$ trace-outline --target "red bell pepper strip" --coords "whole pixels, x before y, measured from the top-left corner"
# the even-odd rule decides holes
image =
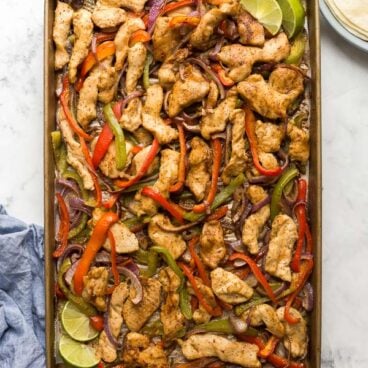
[[[195,16],[191,16],[179,15],[171,18],[168,25],[170,29],[178,25],[183,25],[181,24],[189,25],[195,27],[199,24],[200,20],[200,18]]]
[[[232,79],[226,76],[226,72],[225,71],[221,66],[220,64],[215,64],[210,67],[217,73],[217,74],[222,84],[226,87],[230,87],[234,85],[235,83]]]
[[[160,13],[160,17],[161,16],[167,13],[182,7],[194,5],[197,3],[196,0],[183,0],[181,1],[175,2],[169,3],[171,4],[166,5]]]
[[[90,324],[95,330],[100,332],[103,331],[104,327],[104,319],[102,316],[98,315],[90,317],[89,318]]]
[[[295,324],[299,322],[299,318],[297,318],[291,315],[290,310],[291,307],[296,297],[300,292],[304,286],[310,275],[312,271],[313,267],[314,264],[313,259],[310,259],[303,262],[302,267],[303,268],[300,272],[298,280],[298,284],[296,289],[290,296],[286,303],[284,313],[284,317],[286,321],[290,324]]]
[[[158,141],[157,138],[154,138],[151,149],[147,155],[145,160],[139,169],[135,177],[132,178],[127,181],[120,180],[116,180],[115,183],[118,187],[123,188],[127,188],[138,182],[147,172],[149,168],[156,156],[159,150],[160,146]]]
[[[222,156],[222,148],[221,144],[220,139],[215,139],[212,141],[213,155],[213,164],[212,169],[211,186],[208,194],[206,199],[203,203],[196,205],[192,209],[194,213],[201,213],[206,211],[206,209],[210,207],[216,195],[218,181],[218,177],[220,172]]]
[[[84,287],[83,279],[87,274],[91,264],[107,237],[107,234],[110,227],[120,219],[117,214],[113,212],[105,212],[102,216],[98,221],[95,226],[93,230],[92,234],[88,242],[84,252],[76,269],[73,280],[74,280],[74,289],[77,295],[81,295]]]
[[[183,272],[188,279],[190,283],[199,302],[210,315],[215,316],[219,316],[223,315],[221,310],[218,306],[214,307],[210,306],[207,302],[199,288],[198,289],[197,281],[196,281],[192,271],[188,266],[183,263],[178,263]]]
[[[154,189],[150,187],[144,187],[141,192],[142,195],[150,197],[152,199],[159,204],[181,223],[184,223],[183,218],[184,212],[179,206],[172,202],[168,200],[164,197],[158,192]]]
[[[131,35],[129,43],[130,47],[139,42],[143,42],[141,43],[147,42],[151,40],[151,37],[149,33],[143,30],[138,30]]]
[[[119,193],[114,193],[116,194],[109,194],[110,197],[109,198],[107,201],[103,201],[102,204],[103,207],[107,209],[111,209],[115,204],[119,197]]]
[[[264,347],[263,349],[258,352],[258,356],[265,359],[271,355],[274,351],[276,347],[280,340],[279,338],[273,335],[272,335]]]
[[[114,285],[115,287],[119,285],[120,281],[120,278],[119,273],[117,267],[117,261],[116,244],[114,236],[111,230],[109,230],[108,233],[108,238],[110,243],[111,251],[110,253],[111,257],[111,268],[114,280]]]
[[[245,130],[248,138],[253,159],[253,163],[256,168],[262,175],[269,176],[279,176],[282,172],[282,168],[278,167],[273,169],[265,169],[260,163],[258,155],[257,140],[255,132],[255,127],[256,121],[255,117],[253,113],[249,108],[245,108]]]
[[[276,303],[276,298],[274,293],[272,289],[268,283],[267,280],[257,265],[251,258],[244,254],[240,253],[233,253],[229,258],[230,262],[236,259],[240,259],[246,262],[250,268],[256,278],[260,283],[266,292],[269,298],[275,303]]]
[[[143,147],[139,145],[136,145],[132,147],[131,152],[134,154],[136,154],[140,152],[145,147]]]
[[[226,216],[228,209],[228,208],[226,205],[219,208],[214,212],[208,216],[206,217],[206,221],[209,221],[218,220]]]
[[[53,252],[53,257],[58,258],[64,253],[68,243],[68,236],[70,225],[70,219],[68,209],[64,200],[60,193],[56,193],[56,197],[58,202],[59,213],[60,219],[60,223],[57,238],[60,243],[59,247]]]
[[[190,240],[188,245],[189,251],[194,262],[198,270],[199,275],[205,285],[210,287],[211,284],[205,269],[205,267],[200,258],[196,252],[195,247],[200,237],[196,236]]]
[[[111,142],[113,141],[114,135],[111,129],[107,123],[105,123],[101,132],[99,136],[93,153],[92,160],[93,167],[96,169],[102,160],[106,153],[109,147]]]
[[[71,128],[78,136],[83,138],[89,141],[93,138],[89,135],[82,129],[74,118],[69,108],[69,86],[70,86],[68,77],[66,74],[63,78],[62,85],[62,91],[60,97],[60,101],[65,117]]]
[[[185,180],[186,168],[185,169],[186,163],[186,147],[185,134],[184,129],[181,123],[177,123],[178,132],[179,132],[180,154],[178,180],[176,184],[170,187],[169,191],[172,192],[177,192],[181,190],[184,184]]]

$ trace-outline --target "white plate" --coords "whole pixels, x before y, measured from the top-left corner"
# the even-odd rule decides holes
[[[363,51],[368,52],[368,42],[361,39],[351,33],[337,20],[328,7],[324,0],[320,0],[320,9],[323,15],[332,28],[342,37],[350,43]]]

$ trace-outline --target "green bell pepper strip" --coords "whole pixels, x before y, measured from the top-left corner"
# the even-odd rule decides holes
[[[111,129],[113,133],[115,138],[116,154],[116,169],[121,170],[125,167],[127,159],[126,150],[126,145],[124,133],[112,109],[111,104],[106,104],[103,110],[105,118]]]
[[[88,215],[85,213],[83,213],[81,219],[80,223],[75,227],[69,231],[68,235],[68,239],[72,239],[73,238],[82,232],[82,230],[86,227],[88,220]]]
[[[156,319],[156,320],[148,322],[142,329],[141,331],[142,333],[151,337],[157,336],[161,336],[164,334],[163,330],[163,326],[161,321],[160,319]]]
[[[74,304],[78,307],[80,311],[89,317],[95,316],[98,314],[95,308],[84,300],[83,298],[75,295],[70,290],[65,283],[64,279],[64,275],[71,266],[71,262],[70,259],[66,259],[62,264],[59,271],[58,276],[57,282],[60,289],[68,300]]]
[[[192,312],[188,292],[185,286],[185,278],[183,273],[179,267],[169,251],[165,248],[160,246],[154,246],[149,249],[162,255],[165,261],[168,265],[180,279],[180,285],[178,289],[180,300],[179,302],[181,311],[186,319],[192,319]]]
[[[207,323],[201,324],[196,326],[195,329],[201,330],[205,330],[207,332],[215,332],[227,334],[236,334],[236,333],[229,319],[220,319],[216,320],[213,320]],[[246,331],[242,334],[252,336],[256,336],[258,335],[258,331],[252,327],[248,327]]]
[[[234,311],[237,316],[239,316],[246,311],[253,307],[267,302],[271,300],[267,297],[258,297],[256,298],[252,298],[249,302],[242,304],[236,306]]]
[[[155,275],[158,268],[158,256],[157,252],[151,250],[148,252],[147,259],[147,268],[143,273],[144,276],[148,278],[150,278],[154,275]]]
[[[280,211],[280,204],[282,193],[286,185],[292,180],[299,175],[299,171],[294,167],[292,167],[285,171],[276,184],[273,191],[271,202],[271,221],[275,220],[274,219]]]
[[[143,73],[143,85],[146,90],[148,89],[150,85],[149,76],[149,72],[150,66],[153,60],[152,55],[149,53],[146,58],[146,60]]]
[[[56,167],[62,175],[68,166],[67,159],[67,150],[65,146],[62,141],[61,132],[59,131],[55,131],[51,132],[51,137],[54,155]]]

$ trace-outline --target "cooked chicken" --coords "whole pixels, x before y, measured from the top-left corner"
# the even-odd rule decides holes
[[[82,295],[83,298],[92,304],[96,306],[99,311],[106,311],[107,304],[106,299],[107,288],[109,275],[108,269],[104,267],[92,267],[84,278],[84,287]]]
[[[116,58],[115,67],[117,71],[123,70],[123,66],[127,56],[129,47],[129,41],[132,34],[137,31],[145,29],[144,23],[142,19],[137,17],[131,17],[133,18],[128,18],[126,22],[120,27],[116,35],[114,40],[116,48]]]
[[[132,164],[131,166],[132,170],[132,174],[135,175],[137,174],[146,160],[146,155],[150,152],[152,145],[150,145],[145,147],[134,156],[132,160]],[[158,171],[159,167],[159,160],[157,156],[150,165],[146,173],[146,175],[151,175],[153,172]]]
[[[257,120],[256,127],[255,131],[257,139],[257,145],[258,149],[266,153],[279,151],[280,147],[284,134],[282,126],[276,124],[268,123],[264,123],[259,120]]]
[[[211,156],[210,149],[203,139],[198,137],[194,137],[191,141],[191,151],[188,158],[189,168],[186,179],[186,185],[191,191],[199,202],[205,197],[206,190],[210,180],[210,166]]]
[[[126,20],[126,13],[124,10],[117,7],[108,6],[100,3],[102,2],[97,0],[97,3],[92,14],[92,19],[95,25],[100,28],[104,29],[105,28],[112,28],[118,26]]]
[[[55,16],[53,32],[53,39],[56,47],[55,54],[55,69],[58,70],[63,68],[69,61],[70,56],[66,49],[67,45],[69,32],[70,30],[73,17],[73,10],[71,6],[61,1],[57,1],[57,6],[55,12]]]
[[[109,316],[109,324],[110,330],[113,336],[117,339],[120,333],[123,322],[122,313],[123,305],[129,294],[128,286],[125,282],[119,284],[114,290],[111,296],[109,308],[108,312]],[[102,331],[99,337],[99,340],[96,351],[98,356],[102,358],[105,362],[109,363],[114,361],[117,357],[116,347],[112,345],[107,336],[105,332],[106,331]]]
[[[169,368],[169,366],[165,352],[163,349],[163,344],[160,342],[154,343],[150,343],[149,338],[146,336],[135,332],[131,332],[126,335],[124,346],[123,357],[124,367],[135,368]]]
[[[177,233],[167,232],[161,229],[160,225],[167,227],[173,227],[168,217],[161,214],[156,214],[151,220],[148,227],[148,234],[153,243],[157,245],[161,246],[169,250],[172,256],[176,259],[184,252],[186,248],[186,244],[181,235]]]
[[[299,128],[293,124],[288,124],[287,130],[287,134],[290,139],[289,150],[288,152],[291,159],[295,161],[300,161],[301,163],[305,163],[308,161],[310,152],[309,141],[309,132],[307,129]]]
[[[277,315],[279,319],[283,322],[285,329],[285,337],[283,341],[285,348],[290,351],[292,358],[299,358],[304,357],[307,352],[308,344],[308,337],[307,324],[300,312],[293,308],[290,308],[290,313],[294,318],[298,318],[299,322],[295,324],[291,324],[287,323],[284,319],[284,315],[285,307],[282,307],[277,310]]]
[[[243,367],[254,368],[262,367],[257,357],[258,349],[257,345],[250,344],[243,342],[238,342],[232,341],[224,337],[209,333],[207,334],[199,334],[190,336],[187,340],[181,343],[182,352],[186,359],[191,360],[206,357],[216,357],[225,362],[237,364]]]
[[[223,269],[219,267],[211,272],[211,285],[212,289],[218,298],[223,301],[229,304],[238,304],[246,301],[252,297],[253,293],[253,289],[244,281],[234,274]]]
[[[231,156],[231,157],[224,169],[221,177],[224,183],[227,184],[229,183],[232,177],[235,177],[244,172],[246,168],[247,156],[245,148],[245,140],[244,136],[245,132],[245,126],[244,122],[245,118],[245,114],[243,110],[234,110],[230,117],[230,121],[232,124]]]
[[[69,63],[69,79],[72,84],[76,81],[77,69],[80,64],[81,64],[88,54],[93,35],[93,24],[90,12],[82,8],[74,13],[73,20],[73,27],[75,36],[75,40],[73,49],[71,57]]]
[[[198,68],[191,65],[185,67],[183,74],[184,79],[182,81],[180,78],[176,81],[174,85],[171,93],[169,97],[168,115],[171,117],[178,115],[183,109],[191,105],[196,102],[202,101],[207,95],[209,91],[209,84],[206,80],[202,75]]]
[[[107,1],[111,2],[112,1],[117,4],[120,4],[117,6],[126,8],[134,12],[134,13],[138,13],[142,11],[147,0],[102,0],[106,2]]]
[[[272,226],[268,252],[266,256],[265,269],[268,273],[285,281],[291,281],[291,271],[289,266],[291,259],[293,246],[298,237],[297,227],[294,221],[288,216],[284,214],[278,214],[273,221]]]
[[[242,242],[248,249],[251,254],[257,254],[260,247],[258,242],[258,238],[263,228],[268,220],[270,216],[270,206],[267,204],[259,210],[247,218],[244,223],[242,231]],[[267,194],[263,188],[255,185],[251,185],[247,190],[247,194],[253,204],[258,203],[266,198]]]
[[[140,79],[143,73],[144,68],[147,54],[147,50],[143,43],[139,42],[129,48],[128,53],[128,66],[126,74],[126,92],[129,94],[133,92],[136,88],[138,80]]]
[[[278,36],[274,37],[267,41],[265,43],[263,48],[248,46],[243,46],[239,44],[233,44],[224,46],[218,55],[219,60],[231,69],[228,75],[233,81],[238,82],[242,81],[250,75],[253,65],[257,62],[278,62],[286,58],[290,52],[290,46],[287,37],[284,33],[280,33]]]
[[[252,75],[238,85],[238,92],[251,107],[260,114],[271,119],[283,118],[287,116],[287,110],[297,97],[304,92],[303,77],[301,73],[292,69],[282,68],[278,68],[271,73],[268,84],[261,75],[257,74]]]
[[[99,83],[98,87],[99,89],[99,93],[98,97],[99,101],[105,104],[110,103],[114,98],[116,94],[118,83],[118,78],[119,76],[114,66],[112,66],[113,58],[114,57],[110,57],[100,62],[99,69]]]
[[[271,332],[274,335],[280,338],[284,336],[285,332],[285,329],[283,325],[280,321],[277,314],[275,309],[271,306],[267,304],[261,304],[251,308],[243,313],[241,317],[245,321],[249,320],[250,325],[257,327],[262,325],[266,325],[267,330]]]
[[[133,304],[132,299],[136,294],[134,287],[130,287],[130,295],[124,304],[123,309],[123,316],[126,324],[129,330],[134,331],[139,331],[157,309],[159,308],[161,299],[160,295],[161,291],[161,286],[160,282],[156,279],[151,278],[149,279],[140,279],[143,287],[143,298],[141,302],[137,304]]]
[[[259,160],[262,166],[266,169],[273,169],[278,167],[279,166],[278,162],[276,158],[273,154],[264,152],[262,151],[258,151],[258,154]]]
[[[166,294],[166,300],[162,303],[161,307],[161,311],[160,315],[163,326],[164,333],[166,337],[173,337],[180,330],[185,326],[185,318],[181,312],[179,304],[179,298],[178,289],[180,285],[180,279],[169,266],[165,268],[160,270],[159,279]]]
[[[226,99],[221,102],[214,110],[213,112],[205,115],[202,119],[200,124],[201,132],[202,136],[206,139],[210,139],[211,134],[222,132],[225,128],[227,123],[229,120],[232,113],[236,106],[237,100],[237,95],[236,88],[232,88],[228,93]]]
[[[134,132],[141,126],[142,122],[142,103],[140,99],[138,98],[134,98],[129,102],[127,106],[124,110],[119,121],[121,126],[125,129],[131,132]]]
[[[216,84],[212,79],[210,82],[210,87],[209,92],[207,97],[206,106],[207,109],[211,109],[215,108],[216,105],[218,100],[219,94],[219,90]]]
[[[263,46],[265,42],[265,31],[263,25],[261,24],[248,13],[244,11],[237,17],[237,26],[238,32],[240,36],[240,43],[245,45],[258,46]]]
[[[200,239],[200,253],[204,263],[209,267],[213,269],[217,267],[226,254],[226,247],[224,241],[224,236],[222,227],[219,221],[215,220],[214,221],[206,222],[203,227]]]
[[[85,189],[90,190],[94,190],[94,185],[92,176],[87,167],[87,164],[84,157],[82,149],[79,143],[74,138],[74,133],[69,124],[66,120],[61,108],[60,110],[59,108],[58,113],[59,126],[65,143],[67,147],[67,161],[78,173],[81,177],[83,181],[83,185]]]

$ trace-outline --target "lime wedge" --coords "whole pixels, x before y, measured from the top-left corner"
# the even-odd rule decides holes
[[[278,0],[278,2],[282,11],[282,25],[285,31],[289,38],[291,38],[300,33],[304,26],[305,12],[301,0]]]
[[[240,2],[245,10],[247,11],[255,18],[273,35],[277,34],[281,26],[282,20],[282,12],[278,3],[276,0],[241,0]]]
[[[67,336],[63,335],[60,340],[59,345],[59,350],[60,354],[65,361],[75,367],[82,368],[89,368],[94,367],[101,361],[96,357],[94,348],[90,346],[76,341],[71,339]]]
[[[99,332],[94,329],[90,324],[89,317],[84,314],[72,303],[68,301],[65,305],[62,311],[61,318],[62,324],[67,334],[75,340],[84,342],[89,341],[93,339],[98,336]]]

